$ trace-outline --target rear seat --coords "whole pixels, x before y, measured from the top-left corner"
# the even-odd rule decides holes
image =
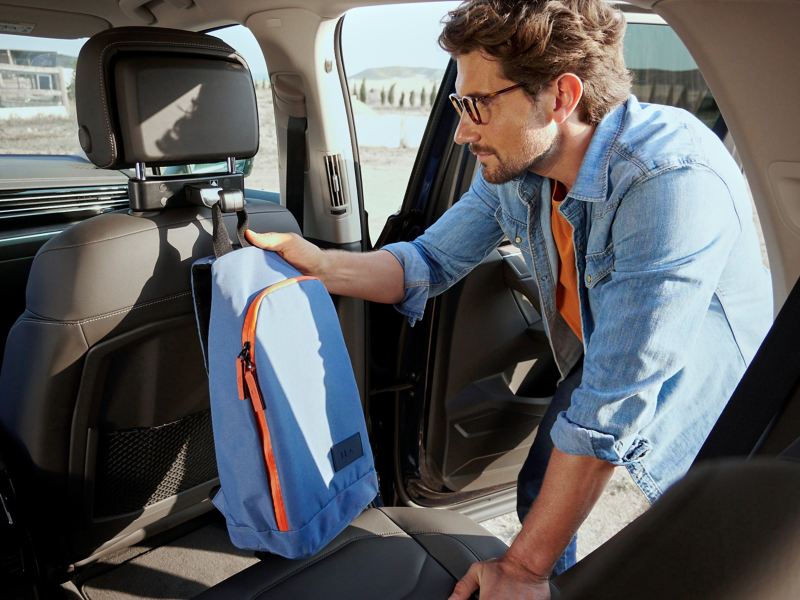
[[[506,551],[506,545],[468,518],[446,510],[403,508],[375,508],[367,510],[317,556],[304,560],[289,560],[273,555],[263,556],[260,562],[218,584],[196,598],[204,600],[251,599],[266,600],[292,598],[330,598],[398,600],[402,598],[447,598],[455,585],[473,562],[499,557]]]

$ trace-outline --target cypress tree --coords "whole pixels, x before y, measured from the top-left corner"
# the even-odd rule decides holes
[[[415,105],[416,93],[413,89],[409,95],[409,106],[412,107]]]
[[[367,99],[366,80],[362,78],[362,81],[359,92],[359,100],[364,103],[366,103]]]
[[[380,101],[382,106],[385,105],[386,99],[386,92],[385,88],[382,88],[380,94]]]
[[[421,89],[420,98],[420,106],[424,108],[427,104],[427,93],[425,88],[424,87]]]
[[[402,92],[399,101],[399,107],[404,107],[405,99],[405,92]]]
[[[392,84],[389,89],[388,96],[388,101],[390,105],[394,105],[395,101],[395,90],[396,84]]]

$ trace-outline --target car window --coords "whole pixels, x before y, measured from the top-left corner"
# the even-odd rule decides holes
[[[86,156],[78,142],[74,87],[77,56],[86,39],[66,40],[2,34],[0,38],[0,172],[7,183],[13,178],[15,187],[20,187],[17,165],[21,158],[8,155],[34,155],[39,178],[52,164],[54,177],[64,174],[67,165],[91,178],[90,172],[85,169]],[[267,84],[268,79],[264,58],[251,32],[243,26],[232,26],[211,33],[227,42],[243,56],[249,65],[256,85],[260,123],[260,148],[257,156],[247,161],[238,161],[238,166],[251,174],[246,180],[247,187],[273,191],[279,189],[276,144],[271,94]],[[224,163],[163,168],[163,174],[211,172],[225,169]],[[69,160],[46,160],[40,155],[76,157]],[[92,182],[81,179],[81,186]],[[14,177],[5,177],[8,172]]]
[[[0,41],[0,154],[55,154],[85,156],[78,143],[75,120],[74,87],[75,67],[78,53],[86,39],[66,40],[30,37],[2,34]]]
[[[624,55],[626,64],[633,76],[633,93],[640,102],[644,102],[676,106],[690,111],[707,125],[712,128],[716,126],[720,115],[716,102],[697,65],[675,32],[668,25],[648,23],[628,23],[624,43]]]
[[[448,10],[458,5],[457,1],[357,8],[347,13],[342,30],[342,52],[358,142],[365,208],[368,213],[370,238],[376,240],[388,217],[400,208],[430,111],[449,58],[436,42],[441,29],[440,22]]]
[[[728,134],[715,99],[693,58],[672,28],[665,24],[629,22],[637,16],[630,14],[624,41],[624,55],[626,64],[633,76],[633,92],[639,101],[676,106],[692,113],[724,139],[726,145],[741,166],[732,137]],[[763,264],[768,268],[769,264],[764,238],[756,207],[753,205],[753,217],[760,240]]]

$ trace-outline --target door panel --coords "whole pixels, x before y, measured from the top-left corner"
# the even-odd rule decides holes
[[[490,254],[467,278],[436,301],[437,342],[432,351],[434,368],[430,396],[431,415],[427,432],[427,458],[430,471],[441,474],[441,484],[451,491],[466,492],[513,483],[551,398],[557,375],[538,311],[538,297],[521,256],[509,244]]]
[[[494,251],[460,282],[440,296],[429,300],[423,320],[411,328],[406,321],[375,306],[371,307],[371,418],[379,439],[393,434],[394,484],[402,499],[422,504],[449,504],[513,485],[553,393],[558,376],[539,313],[538,289],[517,249],[507,243]],[[445,73],[400,212],[389,220],[377,244],[414,239],[467,191],[475,172],[476,160],[466,149],[451,144],[458,121],[447,96],[454,89],[455,67],[452,62]]]

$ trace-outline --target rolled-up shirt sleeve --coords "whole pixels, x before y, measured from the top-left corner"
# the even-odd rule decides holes
[[[496,218],[499,202],[494,187],[486,183],[479,172],[468,191],[430,227],[414,241],[393,243],[382,247],[396,258],[403,268],[405,294],[403,300],[394,307],[408,319],[411,325],[422,318],[428,298],[440,294],[457,282],[486,257],[503,240],[503,233]]]
[[[593,456],[619,466],[636,460],[649,450],[649,442],[640,433],[654,419],[662,390],[686,365],[688,350],[695,341],[731,249],[741,229],[730,191],[718,175],[702,167],[680,168],[653,176],[633,186],[621,201],[613,224],[613,269],[593,283],[588,295],[594,326],[587,343],[581,382],[572,394],[569,409],[559,414],[550,434],[557,449],[570,454]]]

